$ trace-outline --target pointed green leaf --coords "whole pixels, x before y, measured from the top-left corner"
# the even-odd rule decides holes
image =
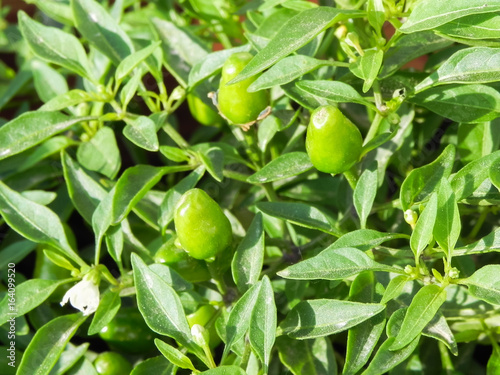
[[[435,72],[425,79],[415,87],[415,92],[420,92],[431,86],[454,83],[486,83],[498,81],[500,78],[500,48],[478,47],[473,47],[460,50],[454,54]],[[481,60],[481,64],[476,63]]]
[[[290,311],[285,319],[280,325],[282,332],[295,339],[305,339],[326,336],[346,330],[359,324],[384,310],[386,306],[378,304],[369,304],[339,300],[325,299],[316,299],[318,300],[303,301],[298,304]]]
[[[408,345],[419,336],[427,325],[434,317],[446,299],[446,290],[437,285],[426,285],[420,289],[414,297],[407,311],[400,330],[389,350],[400,350]]]
[[[271,355],[271,351],[273,347],[276,335],[277,315],[277,311],[274,298],[274,293],[269,278],[264,275],[261,285],[260,290],[251,315],[249,330],[249,340],[252,347],[263,364],[264,368],[265,375],[269,366]]]
[[[73,35],[69,34],[58,28],[45,26],[33,20],[25,13],[22,10],[18,15],[20,28],[24,38],[30,47],[37,56],[47,61],[64,67],[72,71],[85,78],[92,79],[90,72],[89,65],[86,53],[80,41]]]
[[[15,305],[9,304],[9,296],[7,293],[0,303],[0,325],[5,324],[8,320],[22,316],[40,305],[61,285],[74,281],[74,279],[56,280],[34,279],[30,279],[21,283],[15,287]]]
[[[363,85],[363,92],[366,93],[370,89],[374,82],[377,77],[383,62],[384,54],[383,50],[367,50],[364,55],[359,58],[356,62],[352,64],[351,68],[351,72],[359,78],[363,79],[365,81]]]
[[[412,250],[416,257],[420,257],[420,256],[423,251],[432,240],[434,226],[435,226],[438,209],[438,198],[436,194],[432,194],[422,213],[418,219],[415,228],[412,233],[410,241],[410,245]]]
[[[332,348],[330,340],[322,337],[308,340],[299,340],[291,339],[286,336],[281,336],[276,339],[276,344],[281,362],[291,371],[293,375],[301,375],[305,374],[312,375],[337,375],[337,365],[334,352]]]
[[[93,335],[99,333],[106,325],[112,321],[121,306],[121,300],[119,292],[113,292],[110,288],[101,295],[99,305],[95,313],[91,323],[88,329],[88,335]]]
[[[114,132],[110,127],[103,127],[87,142],[81,143],[77,151],[77,158],[79,163],[84,167],[92,171],[96,171],[103,174],[113,180],[121,167],[121,159]]]
[[[126,120],[127,124],[123,130],[123,134],[133,143],[138,146],[148,151],[154,152],[158,151],[159,147],[159,143],[158,138],[156,131],[156,126],[154,122],[149,118],[145,116],[140,116],[132,120]]]
[[[102,53],[110,59],[115,65],[119,65],[122,61],[134,51],[132,43],[129,37],[121,28],[113,17],[106,11],[102,5],[93,0],[71,0],[71,4],[76,27],[81,34],[94,46]]]
[[[461,224],[458,206],[451,186],[447,179],[442,179],[438,192],[438,206],[436,218],[436,223],[433,231],[434,237],[440,246],[445,252],[447,255],[448,259],[451,259],[451,255],[460,234]]]
[[[357,213],[360,219],[361,227],[363,230],[366,226],[366,222],[372,208],[376,196],[378,185],[377,176],[378,178],[377,163],[374,162],[362,173],[356,185],[353,196],[353,202]]]
[[[363,252],[355,248],[336,248],[332,245],[313,257],[286,268],[278,273],[281,277],[289,279],[306,280],[314,280],[318,279],[331,280],[340,280],[368,270],[377,271],[393,272],[398,270],[380,263],[374,261]]]
[[[68,241],[62,224],[58,216],[51,210],[24,197],[0,181],[0,212],[3,218],[12,229],[19,233],[24,237],[34,242],[50,245],[56,248],[61,254],[66,256],[81,266],[85,266],[85,263],[72,248]]]
[[[253,184],[277,181],[295,176],[305,172],[313,168],[313,166],[308,156],[305,152],[292,152],[283,154],[270,162],[261,169],[247,179],[248,182]]]
[[[408,209],[414,204],[418,203],[425,199],[436,189],[443,178],[448,178],[451,173],[455,156],[455,147],[450,144],[445,149],[439,157],[431,163],[419,168],[413,169],[404,181],[401,187],[400,199],[401,201],[402,209],[406,211]]]
[[[458,356],[458,349],[456,340],[453,333],[450,328],[443,314],[439,310],[434,317],[424,329],[422,335],[433,338],[440,341],[446,345],[450,350],[453,355]]]
[[[133,53],[120,62],[117,68],[115,73],[115,77],[116,81],[121,81],[127,76],[140,64],[158,48],[161,43],[159,40],[146,47],[138,51]]]
[[[316,80],[303,80],[297,82],[296,85],[300,90],[320,98],[323,98],[332,103],[345,103],[351,102],[365,105],[369,102],[365,99],[351,86],[345,83],[338,81]]]
[[[400,29],[401,32],[407,33],[411,33],[423,30],[433,29],[439,26],[454,20],[468,15],[495,12],[500,11],[500,1],[496,0],[489,1],[486,3],[482,0],[463,0],[436,2],[432,0],[423,0],[418,2],[405,23]]]
[[[308,43],[323,31],[340,21],[348,19],[362,16],[363,12],[336,9],[331,7],[317,7],[300,13],[293,17],[283,25],[274,37],[250,62],[230,84],[239,82],[245,79],[253,76],[263,71],[271,66],[275,63]]]
[[[239,245],[234,255],[231,266],[233,278],[240,292],[244,292],[253,285],[257,283],[259,279],[263,264],[265,247],[264,240],[264,231],[262,213],[257,213],[252,222],[245,237]]]
[[[28,346],[23,356],[17,372],[20,375],[44,375],[49,374],[64,350],[69,341],[74,335],[81,324],[85,321],[86,317],[79,314],[71,314],[57,317],[46,324],[38,330]]]
[[[191,371],[196,371],[190,359],[185,355],[177,349],[170,345],[158,339],[155,339],[155,344],[160,352],[165,356],[169,362],[181,368],[188,369],[193,370]]]
[[[461,283],[467,285],[469,289],[469,293],[473,296],[495,305],[500,305],[500,265],[485,265],[465,280],[461,280]]]
[[[51,137],[68,129],[79,122],[90,119],[87,117],[73,117],[64,115],[58,112],[36,112],[26,112],[0,127],[0,160],[22,152],[46,140]]]

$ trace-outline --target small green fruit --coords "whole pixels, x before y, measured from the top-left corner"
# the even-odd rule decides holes
[[[219,126],[223,121],[221,117],[212,107],[208,105],[200,98],[194,94],[188,94],[187,99],[188,104],[190,111],[192,115],[197,121],[203,125],[210,126]]]
[[[222,251],[229,247],[232,241],[232,229],[229,221],[222,211],[218,204],[202,190],[198,189],[191,189],[182,196],[176,208],[174,216],[174,221],[177,233],[177,239],[180,243],[183,249],[187,251],[191,257],[198,259],[207,259],[215,256]]]
[[[231,85],[225,85],[238,75],[254,56],[247,52],[236,53],[229,57],[224,64],[222,70],[222,75],[218,95],[218,103],[220,112],[230,121],[234,124],[241,125],[250,123],[256,121],[262,111],[268,106],[270,101],[269,93],[266,89],[255,92],[248,92],[247,89],[258,77],[257,75]]]
[[[363,141],[360,131],[350,120],[346,118],[338,108],[329,105],[319,107],[312,112],[309,125],[307,130],[306,145],[306,149],[312,163],[318,170],[326,173],[337,174],[347,171],[359,160],[361,154]]]

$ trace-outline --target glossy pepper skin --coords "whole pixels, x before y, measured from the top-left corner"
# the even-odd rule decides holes
[[[259,77],[257,75],[231,85],[225,84],[238,75],[253,57],[249,52],[242,52],[231,55],[225,62],[222,69],[222,77],[220,83],[218,95],[218,103],[220,112],[230,121],[234,124],[240,125],[247,124],[256,120],[261,112],[268,106],[270,101],[269,93],[266,89],[255,92],[247,92],[248,87]]]
[[[319,171],[334,174],[338,174],[347,171],[359,160],[361,153],[363,140],[360,131],[350,120],[346,118],[338,108],[330,105],[326,105],[317,108],[312,112],[306,138],[306,149],[312,163]]]
[[[210,106],[203,102],[204,101],[194,94],[187,94],[187,100],[190,111],[192,115],[200,124],[208,126],[219,126],[223,120],[219,114]]]
[[[177,234],[177,238],[183,249],[187,251],[191,257],[202,260],[215,257],[219,253],[229,247],[232,241],[232,230],[230,222],[224,214],[218,204],[206,193],[202,190],[198,189],[192,189],[183,194],[175,210],[174,219]]]
[[[98,375],[129,375],[133,368],[129,361],[119,354],[114,352],[103,352],[97,356],[94,362],[94,366],[96,370]]]
[[[147,325],[138,309],[134,307],[122,307],[115,316],[112,321],[103,328],[99,334],[102,339],[107,342],[112,349],[126,353],[135,354],[154,351],[155,349],[154,341],[155,335]]]

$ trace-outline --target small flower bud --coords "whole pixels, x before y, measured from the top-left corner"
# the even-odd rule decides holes
[[[418,217],[417,213],[414,211],[410,209],[409,209],[404,212],[404,218],[407,223],[413,228],[416,224]]]

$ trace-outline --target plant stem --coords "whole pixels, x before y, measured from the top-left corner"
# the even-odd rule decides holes
[[[175,128],[167,122],[162,128],[173,141],[181,148],[186,149],[190,147],[189,143],[185,140]]]
[[[375,137],[379,131],[380,125],[384,117],[378,112],[376,112],[375,117],[364,140],[364,145],[365,145]]]
[[[353,191],[355,190],[357,183],[358,179],[357,172],[354,166],[352,168],[344,172],[343,173],[344,177],[346,178],[349,184]]]

